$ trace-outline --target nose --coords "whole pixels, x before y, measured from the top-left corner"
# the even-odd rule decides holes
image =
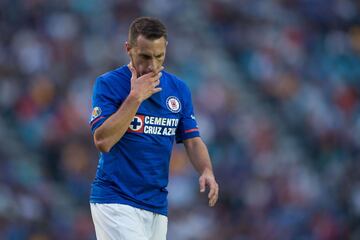
[[[151,59],[153,60],[150,60],[148,67],[148,70],[154,72],[156,69],[156,64],[155,59]]]

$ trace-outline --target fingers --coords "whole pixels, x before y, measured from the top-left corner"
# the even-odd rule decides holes
[[[144,80],[152,82],[154,82],[160,79],[162,75],[162,73],[160,72],[156,74],[152,72],[148,73],[140,77],[139,80],[144,81]]]
[[[165,67],[161,66],[160,69],[155,72],[155,74],[157,74],[161,72],[164,68]]]
[[[162,75],[161,71],[158,75],[152,78],[146,79],[143,81],[148,81],[148,83],[152,85],[153,88],[155,88],[160,85],[160,79]]]
[[[158,80],[160,79],[156,80],[153,84],[154,87],[156,87],[160,84],[160,80]]]
[[[215,206],[216,203],[218,199],[219,187],[214,178],[212,178],[200,177],[199,181],[200,187],[200,192],[205,192],[205,189],[207,185],[209,188],[208,198],[209,200],[209,206],[211,207]]]
[[[140,78],[143,79],[153,78],[159,76],[159,73],[161,77],[162,73],[161,72],[164,68],[162,65],[158,70],[147,73],[141,76]]]
[[[205,190],[205,178],[204,177],[200,177],[199,182],[200,188],[200,192],[204,192]]]
[[[159,73],[154,77],[154,81],[157,81],[161,78],[162,74],[161,72]]]
[[[152,72],[150,72],[154,74],[152,75],[155,76],[160,73],[161,73],[161,72],[164,68],[162,65],[159,69]]]
[[[151,77],[155,76],[153,72],[148,72],[150,73],[145,74],[138,78],[141,79],[143,80],[153,78]]]
[[[210,191],[208,195],[209,201],[209,206],[211,207],[215,206],[216,203],[218,199],[218,194],[219,188],[217,183],[215,181],[210,187]]]
[[[163,89],[157,86],[161,85],[160,84],[160,79],[162,75],[161,71],[160,74],[159,72],[155,78],[154,77],[154,82],[152,83],[153,85],[152,94],[154,94],[161,91]]]
[[[214,185],[216,184],[212,182],[210,185],[210,190],[208,194],[208,198],[210,199],[215,195],[216,191],[216,189]]]
[[[150,73],[151,78],[155,81],[159,80],[161,78],[162,74],[161,70],[165,68],[161,67],[161,69],[159,71]]]
[[[139,99],[144,100],[148,98],[152,95],[162,90],[163,89],[159,87],[160,83],[160,79],[162,75],[161,71],[165,68],[163,66],[159,68],[156,72],[152,72],[145,74],[140,77],[137,77],[137,72],[136,70],[131,63],[128,66],[130,70],[132,75],[131,80],[131,88],[134,93],[138,96],[139,96]]]
[[[152,90],[152,94],[154,94],[161,91],[163,89],[161,88],[155,88]]]

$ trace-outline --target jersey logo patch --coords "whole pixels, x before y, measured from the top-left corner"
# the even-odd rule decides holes
[[[156,135],[167,136],[172,136],[176,134],[176,130],[179,122],[179,118],[171,118],[159,117],[144,115],[135,115],[129,125],[127,132],[131,133],[144,134]]]
[[[174,113],[178,113],[181,109],[181,104],[178,98],[174,96],[169,96],[166,101],[167,108],[172,112]]]
[[[92,121],[101,115],[101,111],[102,112],[100,107],[94,107],[92,113],[90,122],[91,121]]]
[[[131,122],[129,126],[128,132],[129,131],[130,132],[135,132],[142,133],[144,130],[144,116],[142,115],[136,115]]]

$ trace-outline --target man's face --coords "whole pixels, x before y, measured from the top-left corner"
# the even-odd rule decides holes
[[[139,35],[134,45],[127,42],[125,45],[133,66],[134,66],[139,76],[141,76],[150,72],[155,72],[159,71],[164,62],[166,52],[166,48],[167,42],[164,37],[158,39],[150,40],[141,35]]]

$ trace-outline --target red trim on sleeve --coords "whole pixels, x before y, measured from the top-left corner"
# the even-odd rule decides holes
[[[101,119],[106,118],[103,116],[100,117],[94,120],[91,124],[91,126],[92,126]]]
[[[185,130],[184,133],[188,133],[196,131],[198,131],[198,128],[192,128],[194,129]]]

